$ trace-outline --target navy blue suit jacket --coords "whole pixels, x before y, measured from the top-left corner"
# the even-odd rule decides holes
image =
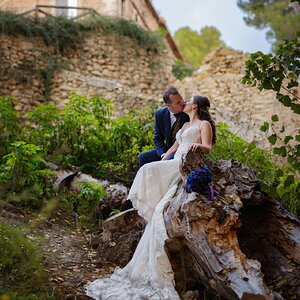
[[[171,127],[170,114],[168,107],[164,107],[156,111],[155,118],[155,122],[154,141],[157,153],[160,158],[163,153],[166,153],[169,148],[173,145],[173,139],[171,131]],[[179,120],[180,129],[183,125],[183,124],[189,121],[189,117],[188,115],[184,113],[180,113]]]

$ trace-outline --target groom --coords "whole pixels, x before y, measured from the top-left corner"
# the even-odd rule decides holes
[[[139,155],[139,165],[140,167],[147,163],[161,160],[164,155],[167,151],[173,144],[176,138],[176,134],[181,127],[182,127],[184,123],[189,121],[189,118],[187,114],[183,113],[183,110],[185,106],[185,102],[182,97],[178,90],[174,87],[170,87],[164,92],[163,99],[165,103],[165,107],[161,108],[156,111],[155,118],[155,126],[154,137],[155,149],[144,152]],[[173,155],[168,159],[172,159],[174,157],[174,153]]]

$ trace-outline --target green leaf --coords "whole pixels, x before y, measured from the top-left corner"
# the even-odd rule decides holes
[[[276,177],[278,177],[278,178],[284,175],[284,173],[279,167],[276,171]]]
[[[273,134],[268,137],[269,142],[273,145],[276,143],[277,139],[277,135],[275,134]]]
[[[279,118],[277,114],[274,115],[273,114],[271,118],[273,122],[275,122],[279,121]]]
[[[295,136],[295,140],[299,142],[300,142],[300,134],[299,134]]]
[[[284,186],[285,188],[293,184],[294,182],[294,176],[292,175],[288,175],[288,176],[285,181],[284,184]]]
[[[273,150],[274,153],[283,157],[286,157],[287,154],[286,147],[284,146],[280,147],[275,147]]]
[[[291,109],[292,109],[294,113],[299,114],[300,114],[300,104],[292,103],[291,105]]]
[[[287,88],[289,89],[295,87],[299,86],[298,85],[298,82],[294,80],[292,80],[288,83]]]
[[[293,139],[293,136],[289,136],[291,135],[287,136],[284,138],[284,143],[286,144],[291,140]]]
[[[276,190],[277,189],[270,186],[263,182],[260,185],[260,190],[263,192],[267,193],[270,197],[274,197],[278,196]]]
[[[272,83],[268,80],[264,80],[261,84],[261,87],[264,89],[269,90],[273,89],[273,87]]]
[[[110,216],[116,215],[117,214],[121,212],[119,209],[113,209],[109,215]]]
[[[269,123],[268,122],[264,122],[264,123],[260,128],[260,129],[262,132],[266,132],[269,128]]]
[[[291,98],[287,95],[283,95],[279,93],[278,92],[277,96],[276,96],[280,103],[281,102],[284,106],[289,107],[290,107],[292,103]]]

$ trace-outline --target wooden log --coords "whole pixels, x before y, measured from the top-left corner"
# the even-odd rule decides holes
[[[205,285],[209,290],[226,299],[300,299],[300,224],[298,219],[286,210],[278,200],[269,197],[259,191],[259,182],[251,170],[231,160],[219,162],[210,166],[213,173],[213,183],[220,196],[211,202],[204,196],[196,193],[186,194],[184,182],[179,186],[176,196],[165,208],[164,217],[169,238],[166,245],[175,275],[176,287],[180,293],[199,288],[200,283]],[[194,167],[192,157],[199,164],[199,154],[189,154],[181,169],[184,175]]]
[[[229,160],[224,160],[213,164],[208,164],[213,174],[213,185],[220,195],[212,201],[208,200],[206,196],[199,194],[186,192],[184,182],[179,185],[175,196],[166,206],[164,212],[165,223],[169,238],[165,244],[175,275],[176,288],[180,295],[187,295],[187,291],[202,291],[204,287],[209,291],[219,296],[218,299],[234,299],[253,300],[268,299],[287,300],[300,299],[300,221],[284,207],[279,200],[268,196],[260,191],[260,183],[253,171],[236,162]],[[145,223],[138,215],[136,210],[132,209],[105,220],[103,231],[95,244],[98,248],[101,264],[114,263],[122,267],[128,263],[143,232]],[[203,155],[197,152],[188,154],[182,162],[181,169],[184,179],[189,172],[203,163]],[[126,198],[122,193],[122,200]]]

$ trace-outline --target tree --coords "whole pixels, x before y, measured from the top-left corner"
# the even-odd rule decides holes
[[[299,1],[281,0],[238,0],[237,4],[247,15],[244,19],[247,25],[253,26],[259,29],[269,28],[266,35],[268,40],[275,46],[284,41],[285,40],[291,40],[295,38],[298,31],[300,31],[300,8]]]
[[[273,90],[276,94],[277,100],[285,106],[291,109],[294,114],[300,114],[300,99],[292,89],[298,86],[300,71],[300,32],[296,38],[278,45],[275,54],[265,54],[260,51],[252,54],[250,60],[246,61],[246,72],[242,82],[258,87],[261,90]],[[300,127],[293,133],[286,135],[284,126],[279,130],[275,129],[281,127],[274,124],[279,124],[279,116],[273,115],[270,123],[266,122],[260,129],[265,132],[270,129],[272,132],[268,138],[269,142],[273,145],[273,152],[286,158],[292,173],[287,176],[283,176],[282,172],[277,173],[279,185],[277,187],[277,191],[279,195],[288,205],[294,211],[300,210],[300,183],[298,179],[300,174]],[[295,192],[296,197],[291,197],[290,194],[291,191]]]
[[[214,49],[221,46],[225,46],[225,43],[220,39],[221,35],[217,28],[212,26],[208,27],[205,27],[201,29],[200,33],[192,30],[188,27],[184,27],[180,29],[175,33],[174,38],[179,48],[185,59],[188,63],[194,67],[198,68],[201,64],[205,56]]]

